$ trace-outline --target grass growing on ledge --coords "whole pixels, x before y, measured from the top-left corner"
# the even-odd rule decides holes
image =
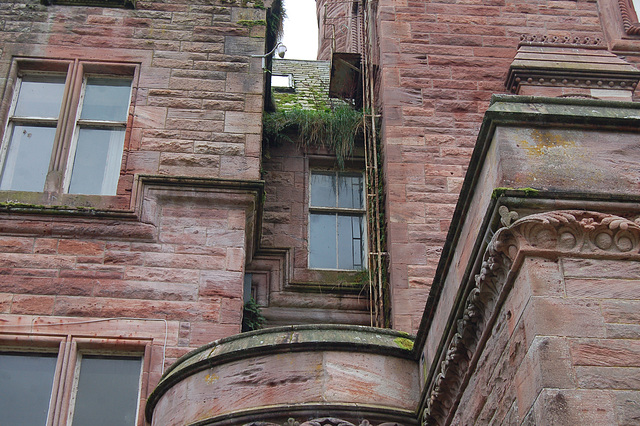
[[[264,326],[266,320],[262,313],[260,306],[259,306],[252,297],[249,301],[244,304],[243,309],[242,328],[242,332],[262,329]]]
[[[363,112],[355,110],[348,106],[340,106],[333,110],[320,110],[292,109],[263,114],[263,141],[268,145],[277,145],[287,142],[293,142],[303,146],[325,146],[335,152],[339,166],[343,168],[345,160],[351,156],[357,139],[361,137],[363,122]],[[300,134],[299,142],[295,142],[289,135]]]

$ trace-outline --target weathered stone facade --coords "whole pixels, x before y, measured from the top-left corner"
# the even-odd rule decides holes
[[[365,125],[378,121],[380,158],[359,145],[343,169],[355,175],[380,160],[385,219],[383,257],[390,299],[383,299],[393,331],[366,327],[372,320],[366,269],[310,268],[311,171],[338,171],[335,154],[323,146],[307,146],[293,134],[291,143],[265,147],[262,142],[265,78],[262,56],[274,47],[265,37],[272,2],[233,0],[130,2],[127,8],[61,4],[65,1],[13,0],[0,3],[0,66],[3,176],[19,128],[52,128],[56,132],[42,191],[0,190],[0,358],[55,358],[42,422],[52,425],[70,424],[84,357],[135,358],[141,364],[135,424],[250,425],[533,424],[635,424],[640,417],[640,388],[637,384],[640,288],[640,191],[639,107],[635,100],[640,25],[629,0],[524,1],[500,0],[479,3],[412,0],[318,1],[320,35],[319,64],[273,60],[273,73],[294,74],[294,90],[306,87],[299,74],[322,70],[304,97],[320,92],[324,103],[332,53],[363,53]],[[116,128],[126,133],[116,191],[105,195],[70,193],[68,182],[81,128]],[[125,122],[87,123],[82,114],[87,76],[131,80],[131,100]],[[65,82],[59,117],[17,114],[23,80],[47,84],[62,77]],[[271,328],[239,335],[247,292],[251,290]],[[287,106],[312,107],[318,103],[295,101]],[[20,394],[0,383],[1,395]],[[317,211],[334,214],[338,206],[322,206]],[[353,207],[348,217],[366,214]]]

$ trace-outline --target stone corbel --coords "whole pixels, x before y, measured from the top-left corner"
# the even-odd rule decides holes
[[[632,221],[618,216],[595,212],[571,211],[554,211],[527,216],[497,231],[485,251],[479,273],[474,276],[475,282],[466,298],[463,314],[457,319],[455,331],[450,337],[446,350],[440,358],[440,367],[431,383],[422,417],[422,425],[440,425],[449,424],[454,416],[461,397],[473,373],[499,312],[502,303],[510,290],[512,278],[525,255],[549,256],[576,255],[583,257],[618,258],[640,258],[640,220]]]

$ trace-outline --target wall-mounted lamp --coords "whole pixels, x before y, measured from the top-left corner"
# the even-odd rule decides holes
[[[280,58],[284,58],[285,54],[287,50],[286,46],[280,42],[278,42],[274,48],[269,52],[263,55],[251,55],[251,57],[258,57],[262,58],[262,69],[266,71],[266,58],[276,53]]]

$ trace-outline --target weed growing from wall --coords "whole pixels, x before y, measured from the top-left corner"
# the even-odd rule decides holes
[[[345,160],[351,156],[357,140],[362,139],[363,113],[355,110],[348,106],[340,106],[332,110],[309,110],[297,108],[269,113],[265,113],[263,117],[263,142],[268,146],[277,145],[287,142],[295,143],[304,146],[321,146],[326,147],[335,152],[339,166],[343,168]]]
[[[254,330],[258,330],[263,328],[266,320],[262,314],[260,306],[259,306],[252,297],[248,302],[245,303],[243,309],[242,328],[242,332],[245,332]]]

